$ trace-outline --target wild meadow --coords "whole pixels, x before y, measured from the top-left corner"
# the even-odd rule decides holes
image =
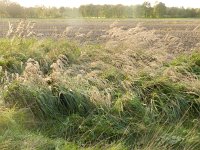
[[[102,33],[98,33],[98,27],[100,23],[96,23],[95,29],[89,31],[86,25],[82,27],[68,26],[61,32],[54,30],[49,37],[44,33],[39,33],[34,30],[37,26],[37,22],[20,21],[15,25],[9,22],[8,30],[0,40],[0,149],[5,150],[31,149],[44,150],[77,150],[81,149],[96,150],[102,149],[115,150],[196,150],[200,149],[200,43],[199,26],[191,27],[191,21],[186,25],[176,20],[167,20],[168,28],[162,28],[167,25],[160,21],[144,21],[134,22],[134,26],[126,26],[121,20],[112,22],[108,20],[105,25],[105,30],[101,29]],[[175,24],[181,28],[172,29]],[[158,27],[152,29],[153,24]]]

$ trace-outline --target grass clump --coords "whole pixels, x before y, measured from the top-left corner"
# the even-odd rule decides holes
[[[137,94],[140,98],[149,108],[151,112],[157,115],[162,116],[162,115],[166,117],[171,120],[174,120],[175,118],[180,119],[184,112],[188,110],[189,109],[191,104],[188,98],[189,95],[185,94],[184,95],[183,88],[178,85],[174,85],[170,83],[170,82],[166,80],[157,79],[144,79],[144,78],[140,80],[135,82],[133,86],[134,88],[137,92]]]
[[[200,54],[198,50],[196,53],[196,51],[191,54],[192,55],[186,56],[184,55],[173,61],[172,61],[171,65],[174,66],[179,66],[180,68],[180,72],[184,73],[184,70],[186,70],[186,71],[195,75],[198,76],[199,79],[200,73]]]
[[[8,88],[4,93],[4,99],[5,103],[9,105],[11,107],[26,108],[30,109],[33,114],[37,117],[42,118],[40,119],[49,118],[57,118],[76,113],[78,113],[82,115],[86,115],[94,106],[90,103],[87,97],[80,93],[66,89],[57,89],[52,91],[47,87],[39,87],[36,85],[30,85],[22,84],[18,82],[15,82],[8,86]]]

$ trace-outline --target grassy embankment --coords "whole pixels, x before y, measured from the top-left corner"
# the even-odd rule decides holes
[[[183,55],[178,57],[172,61],[162,65],[158,70],[152,70],[153,74],[145,71],[138,71],[137,77],[126,73],[112,64],[105,54],[108,51],[100,46],[80,46],[76,43],[72,43],[60,40],[55,42],[51,40],[17,39],[11,41],[7,39],[0,39],[0,83],[0,97],[1,101],[0,110],[0,149],[91,149],[179,149],[192,149],[197,150],[200,146],[200,130],[199,126],[200,106],[200,53],[194,50],[190,56]],[[107,67],[100,65],[89,66],[88,64],[98,61],[98,59],[103,61]],[[93,71],[98,72],[98,75],[87,75]]]

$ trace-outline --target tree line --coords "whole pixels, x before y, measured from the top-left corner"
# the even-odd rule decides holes
[[[95,5],[91,4],[87,5],[83,5],[78,8],[60,7],[61,8],[38,6],[32,7],[26,8],[28,7],[23,7],[17,3],[11,2],[8,0],[0,0],[0,18],[77,18],[81,17],[94,18],[200,18],[200,8],[168,7],[163,3],[162,2],[158,2],[154,5],[152,6],[150,2],[143,2],[145,3],[139,5],[125,6],[120,4],[116,5]]]

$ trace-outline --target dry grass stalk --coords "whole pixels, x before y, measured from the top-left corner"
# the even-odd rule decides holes
[[[20,20],[20,21],[16,26],[15,28],[14,25],[9,22],[9,29],[7,33],[6,37],[11,38],[13,41],[16,38],[26,38],[31,37],[35,35],[35,32],[33,30],[35,26],[35,22],[33,22],[25,20]]]

